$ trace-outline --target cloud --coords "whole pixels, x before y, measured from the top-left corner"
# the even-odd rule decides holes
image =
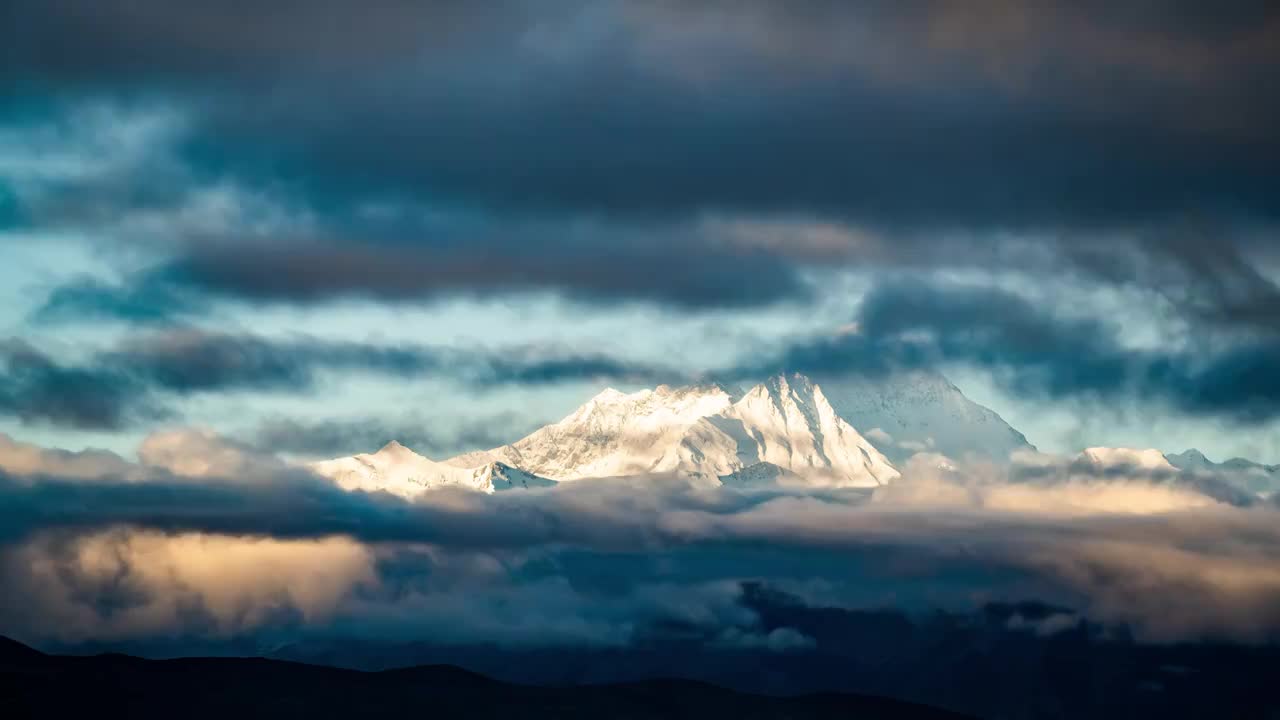
[[[163,286],[149,286],[114,285],[92,278],[81,278],[56,286],[44,301],[32,314],[32,320],[37,323],[66,324],[88,320],[117,319],[142,325],[173,323],[181,318],[199,315],[207,311],[207,303],[184,295],[172,288]]]
[[[22,29],[6,36],[9,75],[28,86],[166,92],[181,98],[232,97],[209,108],[198,150],[239,173],[270,173],[323,194],[411,192],[493,207],[646,213],[749,206],[861,213],[896,222],[1051,220],[1073,215],[1111,219],[1179,212],[1188,204],[1271,210],[1262,180],[1276,149],[1267,134],[1278,108],[1252,91],[1280,59],[1270,31],[1278,20],[1269,9],[1221,13],[1213,33],[1203,33],[1204,15],[1179,5],[1135,15],[1096,2],[1085,9],[1060,1],[958,10],[941,3],[918,3],[911,10],[872,4],[808,3],[798,12],[773,2],[685,7],[670,3],[627,2],[602,10],[580,2],[535,12],[516,2],[481,11],[445,3],[417,9],[384,2],[365,15],[330,3],[319,9],[290,4],[249,22],[236,8],[187,12],[150,1],[129,13],[24,4]],[[110,29],[86,44],[85,27]],[[333,27],[366,29],[336,39]],[[1076,182],[1096,174],[1107,182]]]
[[[4,555],[0,568],[10,585],[0,603],[9,633],[16,623],[30,622],[30,631],[64,640],[164,635],[180,628],[213,636],[236,636],[281,623],[314,624],[331,620],[342,599],[362,584],[376,582],[375,563],[370,550],[351,540],[339,538],[288,541],[195,534],[167,535],[156,531],[106,531],[71,537],[47,535]],[[20,593],[40,600],[39,605],[15,602]]]
[[[556,346],[460,347],[333,340],[301,335],[280,338],[177,327],[125,337],[112,348],[93,352],[76,364],[62,364],[22,339],[0,344],[0,369],[9,383],[0,392],[0,411],[30,422],[94,429],[122,429],[176,414],[169,404],[174,398],[211,393],[254,392],[306,393],[313,390],[327,373],[362,373],[404,379],[443,377],[475,390],[510,385],[544,385],[581,380],[609,380],[619,382],[679,381],[685,377],[678,369],[627,361],[597,352],[579,352]]]
[[[857,331],[793,342],[746,365],[711,371],[722,378],[753,379],[778,371],[879,374],[907,368],[971,367],[987,372],[1020,397],[1100,404],[1135,404],[1179,411],[1184,415],[1223,418],[1242,424],[1261,424],[1276,418],[1280,400],[1270,369],[1280,357],[1280,343],[1266,335],[1217,345],[1199,342],[1142,347],[1127,341],[1120,326],[1089,314],[1070,312],[1030,294],[985,284],[936,281],[885,280],[862,296],[853,324]],[[279,338],[182,328],[130,336],[78,366],[63,366],[23,342],[10,343],[9,366],[14,388],[0,405],[20,418],[86,427],[120,428],[164,413],[158,398],[213,392],[265,391],[297,393],[311,391],[327,372],[358,372],[402,378],[442,377],[477,388],[593,380],[645,383],[690,381],[688,371],[617,358],[603,353],[555,347],[474,348],[334,340],[298,335]],[[74,383],[95,387],[95,392],[70,394],[56,402],[47,399]]]
[[[386,494],[350,493],[275,458],[203,433],[163,433],[144,442],[140,464],[124,481],[106,472],[58,478],[55,464],[0,479],[0,525],[7,554],[76,546],[74,538],[158,536],[217,552],[223,537],[246,573],[256,573],[252,541],[304,548],[335,542],[354,579],[324,581],[331,613],[316,622],[285,612],[286,626],[366,628],[382,637],[407,632],[441,633],[458,640],[505,638],[514,643],[630,643],[639,631],[676,620],[710,631],[707,642],[755,644],[782,650],[807,644],[789,632],[777,637],[736,610],[741,582],[760,581],[845,607],[876,607],[887,602],[906,611],[971,608],[974,597],[1012,602],[1030,596],[1067,607],[1094,622],[1127,626],[1144,639],[1215,638],[1262,639],[1280,629],[1280,617],[1269,610],[1280,596],[1274,561],[1280,541],[1271,507],[1238,508],[1215,501],[1187,481],[1133,470],[1081,476],[1080,465],[1058,459],[1030,479],[997,475],[989,468],[940,469],[926,457],[906,468],[902,479],[867,500],[866,493],[799,494],[698,489],[676,480],[649,477],[581,482],[556,488],[493,495],[439,490],[409,503]],[[164,570],[121,570],[118,550],[89,552],[110,561],[101,572],[79,560],[77,589],[93,607],[174,606],[172,598],[143,602],[155,589],[139,589],[132,580],[172,575]],[[220,592],[247,593],[240,617],[266,617],[270,592],[224,584]],[[1188,598],[1170,613],[1169,593]],[[21,575],[28,559],[5,566]],[[232,561],[204,558],[194,568]]]
[[[1280,65],[1275,12],[1255,4],[1208,14],[1180,3],[1130,10],[1050,1],[958,9],[938,2],[786,5],[768,1],[687,7],[668,2],[568,3],[549,9],[504,2],[482,11],[447,2],[419,8],[379,1],[369,13],[288,3],[247,23],[241,9],[179,10],[150,0],[121,12],[24,2],[7,47],[6,72],[19,90],[14,115],[31,133],[86,103],[114,104],[165,120],[129,123],[109,111],[92,122],[111,128],[150,127],[157,142],[86,180],[48,183],[21,177],[20,214],[42,228],[85,216],[82,227],[136,215],[155,257],[150,268],[129,267],[121,287],[67,285],[47,303],[51,318],[76,307],[151,322],[163,297],[181,312],[198,311],[211,297],[306,304],[353,297],[399,302],[510,292],[560,292],[587,303],[646,302],[683,309],[748,308],[812,297],[804,272],[831,264],[989,267],[1024,262],[1025,249],[994,236],[1027,234],[1046,249],[1034,270],[1052,277],[1065,265],[1116,282],[1186,279],[1192,290],[1188,310],[1268,322],[1277,292],[1252,264],[1277,218],[1271,193],[1280,107],[1254,90]],[[709,218],[755,227],[754,239],[731,238]],[[367,29],[361,35],[334,39],[334,27]],[[87,41],[84,28],[111,28]],[[113,144],[86,143],[89,155]],[[1198,237],[1201,217],[1215,230]],[[1196,307],[1216,295],[1221,307]]]
[[[444,375],[479,387],[508,384],[544,384],[591,378],[646,380],[678,372],[625,361],[601,354],[580,353],[555,347],[522,346],[503,348],[458,348],[407,343],[393,344],[324,339],[299,335],[279,339],[187,329],[179,329],[133,337],[94,357],[97,364],[135,375],[140,382],[180,394],[207,391],[243,389],[268,390],[300,390],[310,388],[322,371],[355,371],[404,378]]]
[[[768,365],[738,370],[748,375],[783,369],[805,372],[882,374],[900,368],[966,366],[985,371],[1020,396],[1037,399],[1151,403],[1192,415],[1219,417],[1242,423],[1264,423],[1280,414],[1280,388],[1270,370],[1280,359],[1280,341],[1268,335],[1218,344],[1196,343],[1183,347],[1167,343],[1157,347],[1139,347],[1125,341],[1119,326],[1090,315],[1071,314],[1052,302],[1038,302],[1030,295],[989,285],[933,281],[885,281],[863,296],[855,321],[858,331],[796,343],[783,349]]]
[[[93,449],[75,452],[20,442],[0,433],[0,472],[15,476],[49,476],[70,479],[82,478],[89,479],[106,477],[125,478],[135,473],[137,469],[133,464],[112,452]]]
[[[504,412],[495,415],[450,423],[447,427],[439,427],[426,417],[414,415],[390,419],[380,416],[332,418],[305,418],[272,416],[240,434],[240,438],[263,451],[290,454],[316,458],[328,458],[365,452],[383,446],[393,440],[430,457],[447,457],[466,451],[496,447],[535,430],[542,424],[530,421],[513,412]]]
[[[424,300],[459,294],[480,296],[524,291],[561,290],[572,298],[595,301],[649,300],[686,308],[753,306],[806,297],[808,290],[791,268],[775,264],[769,255],[716,247],[683,227],[657,226],[647,238],[638,237],[646,230],[574,224],[529,227],[518,222],[501,227],[463,228],[402,227],[382,241],[320,241],[278,242],[252,248],[240,242],[209,242],[189,247],[176,259],[142,277],[146,283],[257,301],[311,302],[354,296],[389,301]],[[419,238],[411,241],[396,237],[401,233]]]
[[[61,365],[21,340],[0,342],[0,413],[16,417],[24,422],[41,422],[86,429],[118,429],[138,422],[153,422],[169,415],[148,393],[148,388],[124,372],[108,368],[83,368]]]
[[[356,297],[384,304],[553,292],[596,307],[645,302],[684,312],[811,302],[828,294],[828,271],[862,271],[878,281],[840,337],[791,342],[728,375],[787,370],[885,372],[900,367],[964,366],[988,371],[1015,393],[1041,400],[1152,404],[1196,417],[1257,425],[1277,417],[1276,284],[1271,275],[1280,104],[1263,92],[1280,62],[1275,9],[1255,2],[1206,12],[1196,3],[995,3],[961,8],[945,3],[572,3],[534,10],[527,3],[305,3],[199,6],[149,0],[88,5],[18,0],[1,29],[0,187],[5,227],[89,237],[115,276],[68,277],[28,319],[34,329],[111,317],[157,329],[72,359],[18,340],[0,345],[0,413],[30,423],[110,430],[141,426],[206,393],[309,393],[336,374],[447,378],[471,388],[601,378],[659,382],[687,372],[562,347],[470,348],[195,330],[174,322],[213,319],[216,307],[278,303],[314,309]],[[340,490],[249,445],[195,432],[151,436],[134,464],[113,456],[0,444],[0,536],[11,550],[3,617],[37,620],[42,606],[12,592],[31,567],[53,568],[36,583],[56,610],[46,626],[130,633],[200,628],[252,633],[270,626],[374,627],[535,639],[625,643],[655,630],[733,645],[799,646],[816,634],[742,616],[743,580],[802,587],[814,608],[886,603],[886,587],[915,602],[971,602],[974,593],[1039,593],[1085,616],[1131,625],[1148,638],[1269,638],[1277,626],[1274,507],[1245,505],[1210,477],[1054,460],[1001,473],[920,463],[877,497],[695,491],[661,477],[489,497],[443,492],[418,503]],[[355,435],[350,420],[312,418],[264,422],[259,445],[312,450],[400,430],[391,422]],[[1186,335],[1138,346],[1088,301],[1105,292],[1133,293]],[[273,556],[321,570],[330,555],[344,571],[312,599],[287,598],[270,578]],[[171,569],[186,555],[265,559],[219,595],[210,578]],[[1012,291],[992,277],[1008,270],[1041,295]],[[1081,283],[1080,294],[1049,299],[1058,280]],[[984,275],[980,284],[937,280],[962,273]]]
[[[978,472],[960,470],[940,456],[924,453],[913,456],[906,465],[902,478],[876,492],[872,501],[890,507],[966,508],[1037,515],[1082,515],[1112,513],[1141,515],[1220,507],[1223,502],[1249,506],[1255,499],[1218,479],[1179,472],[1171,466],[1164,470],[1140,467],[1121,461],[1102,463],[1023,451],[1015,455],[1007,469],[985,468]]]
[[[269,454],[258,452],[248,446],[220,436],[208,429],[183,429],[153,432],[145,438],[138,450],[139,463],[147,468],[158,469],[189,478],[238,478],[258,476],[269,476],[273,473],[283,473],[288,471],[286,466]]]

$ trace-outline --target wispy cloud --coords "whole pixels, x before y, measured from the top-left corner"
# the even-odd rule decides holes
[[[205,393],[257,392],[302,393],[313,390],[324,373],[347,372],[404,379],[441,377],[475,388],[511,385],[544,385],[584,379],[651,382],[682,379],[682,371],[643,363],[633,363],[599,353],[581,353],[557,347],[474,348],[334,340],[299,335],[280,339],[178,327],[129,337],[109,349],[93,352],[80,363],[62,363],[20,339],[0,345],[0,365],[7,388],[0,391],[0,411],[25,421],[73,427],[115,429],[153,422],[176,414],[166,403],[176,397]]]

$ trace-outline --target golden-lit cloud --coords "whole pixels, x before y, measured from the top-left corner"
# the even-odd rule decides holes
[[[201,633],[216,636],[242,635],[282,619],[302,624],[319,624],[331,618],[355,587],[376,581],[372,552],[351,539],[284,540],[187,533],[168,535],[152,531],[109,529],[71,537],[52,534],[39,537],[5,556],[6,580],[17,584],[6,591],[6,630],[73,640],[167,635],[181,628],[197,627]]]

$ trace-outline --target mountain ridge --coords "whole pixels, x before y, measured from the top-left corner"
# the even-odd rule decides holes
[[[376,452],[311,463],[309,469],[332,480],[343,489],[371,492],[383,491],[411,499],[423,492],[443,487],[457,487],[489,493],[516,488],[545,487],[555,483],[547,479],[498,461],[490,461],[471,467],[460,467],[428,459],[393,439]]]
[[[972,400],[940,373],[923,370],[910,370],[871,376],[829,373],[813,373],[812,380],[822,388],[835,410],[853,426],[873,440],[892,462],[899,465],[917,452],[936,452],[960,461],[972,455],[988,460],[1007,461],[1013,452],[1037,450],[1023,434],[1008,424],[998,413]]]
[[[936,373],[915,372],[875,381],[832,378],[835,400],[824,384],[800,373],[778,373],[744,390],[717,381],[681,386],[662,385],[629,393],[606,387],[565,417],[511,443],[440,460],[426,458],[393,441],[375,452],[313,463],[309,467],[348,489],[384,490],[408,497],[436,487],[454,486],[489,492],[516,487],[538,487],[590,478],[672,473],[706,485],[813,485],[841,487],[877,487],[898,478],[900,465],[916,451],[941,452],[975,444],[982,453],[999,456],[1032,446],[993,411],[969,400],[954,385]],[[977,423],[979,429],[966,435],[955,427]],[[940,426],[950,432],[940,443],[934,439]]]
[[[308,467],[347,489],[390,492],[409,498],[436,487],[459,487],[489,493],[504,489],[542,487],[590,478],[665,474],[681,476],[701,485],[855,487],[874,488],[899,478],[900,468],[915,452],[931,452],[961,459],[971,449],[979,456],[1007,461],[1012,453],[1035,448],[993,411],[970,400],[939,373],[914,371],[878,378],[831,377],[830,387],[801,373],[778,373],[744,390],[724,383],[707,382],[682,386],[661,385],[628,393],[611,387],[603,389],[565,417],[509,444],[439,460],[425,458],[393,440],[376,452],[317,462]]]
[[[214,657],[153,660],[117,654],[86,656],[48,655],[0,636],[0,704],[6,718],[111,717],[171,718],[176,715],[201,718],[250,717],[402,717],[429,714],[434,717],[675,718],[731,717],[758,718],[960,718],[959,714],[909,702],[872,695],[829,693],[784,697],[745,694],[703,682],[673,679],[571,687],[530,686],[508,683],[452,665],[425,665],[370,672],[256,657]]]
[[[440,460],[429,459],[393,440],[376,452],[311,463],[308,467],[347,490],[384,491],[411,499],[428,490],[450,487],[486,492],[539,488],[591,478],[673,474],[704,486],[820,488],[874,488],[894,482],[908,459],[920,451],[953,459],[976,458],[1015,463],[1041,454],[995,412],[972,401],[941,375],[916,371],[885,378],[880,386],[867,379],[835,379],[835,402],[825,386],[800,373],[774,375],[744,391],[719,382],[675,387],[668,385],[626,393],[610,387],[599,392],[568,415],[510,444]],[[1154,449],[1097,446],[1083,449],[1074,459],[1108,472],[1129,467],[1228,503],[1243,504],[1272,496],[1280,489],[1280,468],[1237,458],[1216,464],[1194,449],[1170,455]]]
[[[625,394],[609,387],[563,419],[510,444],[445,460],[445,464],[461,468],[496,460],[563,483],[586,478],[644,474],[677,474],[705,484],[717,484],[745,469],[763,462],[778,467],[788,479],[808,478],[828,485],[872,487],[893,480],[899,473],[877,447],[837,414],[818,387],[801,374],[778,374],[744,393],[720,383],[707,383],[674,388],[667,385]]]
[[[1213,474],[1220,476],[1237,488],[1265,497],[1273,496],[1280,492],[1280,464],[1269,465],[1238,457],[1233,457],[1221,462],[1210,461],[1199,449],[1191,448],[1180,453],[1169,453],[1164,455],[1167,462],[1180,469],[1188,472]]]

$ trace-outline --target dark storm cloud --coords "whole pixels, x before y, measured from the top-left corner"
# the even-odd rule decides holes
[[[287,4],[258,13],[236,4],[215,9],[149,2],[127,7],[18,2],[9,40],[11,74],[47,83],[78,82],[108,90],[151,82],[173,93],[230,98],[212,109],[210,135],[195,139],[237,172],[271,171],[320,193],[409,192],[494,206],[584,211],[681,212],[705,208],[817,209],[905,223],[992,223],[1097,221],[1181,212],[1189,205],[1275,212],[1266,181],[1274,172],[1276,103],[1255,90],[1280,59],[1275,10],[1259,3],[1216,14],[1212,32],[1182,4],[1116,10],[1109,4],[1034,2],[960,8],[944,3],[681,4],[639,1],[593,11],[590,4],[568,3],[536,13],[516,2],[470,9],[461,5],[382,3],[358,10],[341,4]],[[267,86],[270,102],[251,102]]]
[[[792,263],[779,262],[777,254],[766,249],[742,247],[695,224],[662,222],[632,225],[583,221],[552,222],[494,218],[425,220],[407,207],[387,210],[396,217],[372,218],[360,211],[331,208],[319,212],[341,239],[303,239],[268,236],[228,238],[195,237],[156,246],[161,259],[151,267],[126,273],[119,284],[81,278],[57,286],[30,318],[37,322],[64,322],[109,317],[132,322],[164,322],[208,311],[215,298],[305,304],[357,297],[385,302],[412,302],[459,296],[490,298],[509,293],[558,291],[571,299],[597,305],[646,301],[687,309],[757,306],[808,299],[812,291]]]
[[[136,337],[96,356],[96,363],[131,374],[154,387],[179,393],[244,389],[305,390],[313,385],[320,371],[354,371],[408,378],[440,375],[481,386],[508,384],[537,385],[592,378],[647,380],[668,375],[662,369],[600,355],[527,347],[487,350],[411,344],[384,344],[329,340],[303,336],[279,339],[191,330],[176,330]]]
[[[206,310],[206,303],[163,283],[143,281],[136,285],[107,283],[93,278],[79,278],[65,283],[55,288],[30,318],[38,323],[69,323],[83,321],[95,322],[104,319],[118,319],[139,324],[166,324],[186,316],[197,315]]]
[[[61,364],[19,340],[0,341],[0,413],[14,416],[25,422],[48,423],[81,429],[111,430],[142,422],[153,422],[168,416],[164,409],[155,403],[145,384],[138,382],[128,374],[112,368],[81,368]]]
[[[19,218],[106,217],[101,209],[182,210],[184,184],[207,183],[280,204],[289,222],[192,229],[175,220],[172,238],[146,246],[155,261],[115,286],[78,281],[55,291],[34,321],[108,315],[145,323],[201,311],[216,299],[309,304],[354,297],[393,302],[555,290],[586,303],[655,302],[680,309],[743,308],[815,297],[810,271],[824,268],[1018,270],[1034,279],[1067,277],[1152,294],[1189,324],[1189,346],[1135,351],[1103,319],[1064,315],[1002,291],[884,285],[863,303],[859,334],[795,347],[751,370],[862,369],[958,363],[989,369],[1012,390],[1042,398],[1156,402],[1193,414],[1257,423],[1277,417],[1280,290],[1275,285],[1280,103],[1264,89],[1280,69],[1280,16],[1273,2],[1240,2],[1206,11],[1202,3],[926,2],[567,3],[555,5],[378,2],[358,9],[344,3],[202,6],[146,0],[128,5],[12,2],[0,39],[11,96],[55,114],[85,99],[167,109],[180,118],[155,172],[108,173],[97,192],[78,179],[66,204],[55,187],[27,208],[29,193],[17,192]],[[329,343],[223,338],[178,347],[127,347],[98,358],[113,375],[175,394],[230,389],[306,390],[323,371],[367,369],[400,376],[447,371],[479,384],[607,376],[649,381],[662,373],[600,356],[463,357],[429,348],[371,348]],[[808,238],[805,222],[866,238]],[[738,221],[763,223],[743,237]]]
[[[413,55],[423,48],[448,41],[451,34],[502,22],[515,4],[503,3],[503,11],[467,11],[466,3],[447,0],[425,4],[378,0],[359,10],[337,0],[308,1],[284,0],[267,8],[239,0],[213,6],[145,0],[140,3],[111,2],[88,5],[72,1],[39,2],[22,0],[6,5],[5,41],[6,73],[13,79],[92,86],[135,79],[144,82],[166,82],[176,86],[217,81],[244,84],[270,81],[285,73],[325,72],[343,69],[366,70]],[[74,38],[76,43],[59,42]]]
[[[262,243],[210,243],[190,248],[189,252],[143,277],[158,285],[251,299],[306,302],[348,296],[393,300],[423,299],[458,293],[486,296],[512,291],[561,288],[572,297],[590,300],[651,300],[692,308],[712,306],[749,306],[805,296],[807,290],[791,268],[762,253],[707,247],[694,236],[680,243],[682,232],[656,227],[652,238],[637,237],[637,231],[601,228],[592,233],[569,227],[520,231],[517,225],[514,236],[505,240],[492,237],[500,232],[488,228],[479,238],[446,237],[433,240],[429,234],[418,241]]]
[[[0,541],[15,541],[43,528],[98,528],[124,524],[172,532],[190,531],[283,538],[313,538],[344,534],[371,542],[437,542],[464,547],[524,547],[561,542],[587,542],[618,550],[640,546],[657,538],[661,532],[646,526],[651,518],[626,521],[619,515],[626,512],[625,487],[615,487],[589,499],[589,505],[611,498],[621,503],[617,509],[596,517],[590,512],[568,523],[561,512],[577,515],[573,502],[560,509],[526,505],[520,501],[501,502],[502,509],[475,504],[484,497],[465,490],[455,497],[461,505],[414,504],[385,493],[348,493],[326,479],[274,462],[248,459],[230,478],[174,476],[157,469],[144,481],[121,482],[110,477],[91,481],[0,474],[0,494],[6,501],[0,513]],[[707,503],[684,492],[671,500],[678,506],[699,507]]]
[[[645,383],[678,382],[685,377],[677,370],[621,360],[602,354],[526,346],[493,349],[353,342],[301,336],[272,339],[254,335],[174,329],[129,337],[111,349],[100,351],[77,363],[62,363],[19,339],[0,343],[0,412],[31,422],[41,422],[79,428],[116,429],[173,416],[163,401],[177,396],[247,391],[304,392],[312,390],[325,372],[353,372],[407,379],[446,378],[479,389],[505,385],[542,385],[579,380],[607,380]],[[461,432],[459,441],[481,436]],[[299,446],[316,441],[298,436]]]
[[[1245,223],[1216,222],[1192,215],[1182,222],[1142,229],[1132,238],[1076,238],[1061,244],[1058,272],[1070,267],[1086,278],[1108,284],[1141,288],[1167,303],[1187,321],[1204,329],[1222,329],[1269,333],[1280,332],[1280,287],[1276,283],[1276,232],[1274,227],[1251,228]]]
[[[1070,316],[1048,303],[1038,303],[1022,294],[986,286],[902,282],[881,284],[864,297],[856,319],[856,332],[798,344],[784,350],[772,365],[752,372],[780,369],[815,372],[885,373],[894,369],[960,364],[986,370],[1018,394],[1040,398],[1154,402],[1186,412],[1250,423],[1266,422],[1280,415],[1280,378],[1273,370],[1280,365],[1280,343],[1272,336],[1218,345],[1207,338],[1184,347],[1137,348],[1124,344],[1118,326],[1093,317]]]
[[[122,343],[117,349],[101,353],[96,358],[97,363],[129,373],[156,387],[179,393],[243,389],[262,389],[301,390],[312,386],[317,370],[357,370],[401,376],[428,374],[438,369],[443,361],[439,354],[427,348],[409,346],[399,347],[306,338],[291,340],[270,340],[255,336],[179,330],[144,336]]]
[[[809,2],[556,4],[375,3],[358,9],[342,3],[198,6],[150,1],[126,5],[22,2],[11,4],[5,68],[25,93],[140,96],[174,105],[191,117],[178,153],[196,175],[281,192],[318,214],[329,240],[282,248],[277,238],[182,251],[161,274],[179,285],[256,299],[312,300],[350,294],[397,300],[459,290],[563,288],[582,297],[640,299],[691,306],[756,304],[801,295],[786,237],[765,257],[739,256],[698,237],[658,241],[670,228],[640,228],[655,239],[637,245],[630,222],[691,217],[705,211],[757,214],[791,212],[845,220],[897,238],[923,233],[912,255],[931,258],[932,230],[1026,228],[1076,232],[1161,227],[1192,213],[1274,222],[1280,104],[1259,90],[1280,66],[1279,16],[1269,3],[1236,3],[1208,12],[1196,3],[1079,3]],[[499,231],[442,243],[430,233],[408,232],[412,250],[397,252],[367,240],[383,229],[355,211],[371,202],[428,210],[463,207],[492,217]],[[586,243],[558,242],[513,220],[530,217],[607,217]]]

